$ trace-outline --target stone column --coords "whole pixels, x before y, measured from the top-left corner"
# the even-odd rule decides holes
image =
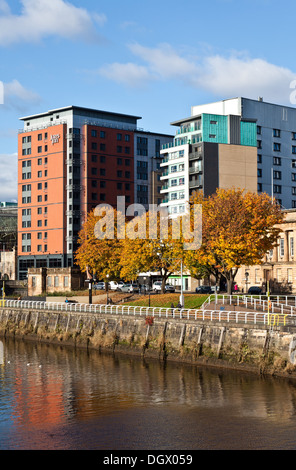
[[[289,261],[289,232],[287,229],[284,233],[284,261],[287,262]]]
[[[276,263],[277,261],[278,263],[278,251],[279,247],[277,246],[276,245],[273,249],[272,262]],[[279,242],[279,240],[276,241]]]

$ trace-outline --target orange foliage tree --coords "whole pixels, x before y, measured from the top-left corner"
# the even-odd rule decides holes
[[[121,243],[122,250],[120,263],[121,265],[121,275],[123,279],[136,279],[140,272],[158,272],[162,281],[161,291],[165,293],[165,285],[169,276],[174,272],[180,271],[180,266],[184,256],[182,241],[182,235],[175,232],[178,224],[174,225],[171,219],[164,216],[163,218],[159,212],[154,219],[151,212],[147,212],[126,223],[126,237]],[[153,218],[153,225],[151,223]],[[151,231],[148,229],[152,227]]]
[[[117,212],[112,208],[107,206],[102,208],[99,212],[95,209],[89,213],[81,231],[80,230],[78,243],[80,245],[76,253],[76,261],[82,272],[87,272],[96,276],[97,280],[101,280],[106,281],[120,278],[120,265],[119,265],[121,249],[120,240],[117,231]]]
[[[194,193],[189,204],[200,204],[202,208],[202,244],[199,250],[185,252],[185,265],[192,271],[194,267],[202,265],[212,267],[227,279],[227,291],[231,294],[234,279],[239,267],[243,265],[253,265],[261,263],[264,255],[275,246],[280,229],[275,225],[283,221],[283,214],[280,207],[267,193],[257,194],[237,189],[217,189],[215,194],[205,197],[200,193]]]

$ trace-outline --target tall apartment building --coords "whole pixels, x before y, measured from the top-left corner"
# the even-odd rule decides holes
[[[117,207],[117,196],[124,195],[127,206],[135,202],[145,203],[152,197],[151,176],[157,170],[159,149],[164,142],[172,140],[172,136],[149,133],[137,128],[137,122],[141,117],[72,106],[21,118],[25,126],[19,133],[18,150],[18,271],[20,280],[26,277],[28,268],[55,267],[73,267],[79,231],[89,211],[98,205],[104,203]]]
[[[250,117],[246,118],[232,112],[223,114],[217,109],[210,109],[206,107],[192,107],[192,115],[187,118],[171,123],[178,127],[173,143],[169,143],[161,149],[162,161],[161,166],[163,171],[161,179],[163,183],[161,192],[163,196],[162,206],[168,207],[170,215],[185,213],[186,209],[186,203],[194,191],[202,190],[205,195],[213,194],[218,187],[223,188],[239,187],[246,190],[257,191],[257,131],[256,120]]]
[[[184,164],[188,170],[185,174],[185,190],[187,197],[191,189],[202,188],[206,194],[213,191],[217,187],[230,187],[233,183],[237,187],[254,190],[254,161],[251,147],[256,147],[257,152],[256,159],[256,191],[265,192],[276,198],[284,209],[296,208],[296,108],[264,102],[262,98],[255,100],[240,97],[207,104],[191,107],[191,117],[171,124],[179,126],[174,142],[175,151],[187,154]],[[167,149],[162,152],[164,159],[172,159],[172,149]],[[215,157],[210,149],[209,144],[216,142]],[[199,160],[193,154],[197,152],[201,154]],[[228,154],[228,161],[223,158]],[[235,151],[236,145],[240,147]],[[195,166],[200,171],[195,171]],[[168,192],[164,189],[163,193]]]

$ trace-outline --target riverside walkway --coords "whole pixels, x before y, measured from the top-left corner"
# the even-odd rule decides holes
[[[210,295],[201,307],[194,309],[153,307],[120,305],[86,304],[59,302],[48,302],[21,300],[5,300],[0,301],[0,306],[3,309],[0,314],[0,322],[4,313],[8,309],[39,311],[68,312],[72,314],[76,313],[80,315],[92,313],[97,314],[103,314],[137,316],[156,318],[163,318],[217,322],[252,324],[261,324],[273,326],[296,326],[296,300],[295,296],[271,296],[268,300],[266,296],[214,295]]]

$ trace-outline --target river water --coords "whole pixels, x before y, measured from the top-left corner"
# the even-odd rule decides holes
[[[165,364],[119,355],[115,356],[62,347],[1,339],[0,344],[0,450],[142,450],[236,450],[296,449],[296,383],[288,380],[264,378],[251,374],[169,363]]]

